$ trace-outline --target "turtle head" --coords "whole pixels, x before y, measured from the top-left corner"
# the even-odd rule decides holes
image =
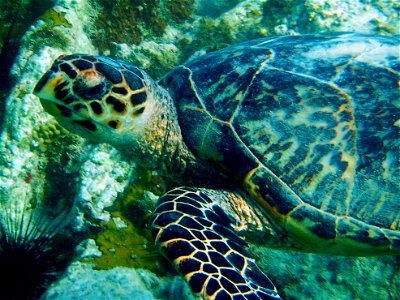
[[[131,139],[133,134],[142,135],[149,117],[147,109],[149,105],[148,96],[149,90],[146,84],[151,79],[141,70],[123,62],[100,56],[78,55],[70,55],[68,56],[60,56],[53,64],[50,70],[46,72],[37,84],[33,93],[40,98],[42,105],[46,111],[54,116],[60,124],[72,132],[94,141],[105,142],[115,145],[125,143]]]
[[[124,62],[101,56],[93,56],[76,54],[67,56],[60,56],[38,82],[34,90],[34,94],[39,97],[43,107],[49,113],[54,116],[61,125],[70,131],[92,141],[109,143],[128,155],[130,159],[134,160],[143,166],[160,170],[165,169],[180,173],[186,168],[183,162],[190,155],[184,144],[179,126],[175,105],[168,92],[140,69]]]

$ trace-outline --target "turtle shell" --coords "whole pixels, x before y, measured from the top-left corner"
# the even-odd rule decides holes
[[[293,227],[292,231],[307,229],[312,233],[326,240],[358,230],[353,239],[362,242],[400,250],[400,123],[399,72],[399,38],[350,34],[324,35],[269,37],[239,44],[193,59],[171,71],[160,83],[167,86],[175,100],[184,141],[196,155],[214,162],[236,181],[243,182],[248,191],[260,201],[279,226]],[[378,232],[382,233],[379,238],[369,238]]]

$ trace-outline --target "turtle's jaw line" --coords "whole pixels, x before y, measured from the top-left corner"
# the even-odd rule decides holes
[[[58,72],[56,73],[50,70],[41,78],[37,84],[34,89],[33,94],[40,98],[40,99],[54,102],[58,104],[62,104],[61,101],[56,98],[55,93],[57,86],[66,82],[65,78],[62,74]]]
[[[49,99],[47,98],[40,98],[41,105],[47,113],[53,116],[62,126],[66,128],[70,131],[74,133],[79,132],[82,136],[82,134],[86,133],[86,137],[90,139],[93,133],[101,128],[102,124],[84,114],[78,112],[71,109],[58,99],[54,98]]]
[[[56,73],[50,70],[41,78],[37,84],[34,89],[33,94],[39,97],[41,104],[45,111],[50,114],[57,118],[65,118],[70,119],[73,115],[75,120],[77,116],[79,120],[85,116],[80,116],[70,108],[60,99],[56,98],[56,91],[58,86],[63,85],[67,82],[62,74],[58,72]]]
[[[41,103],[46,112],[56,117],[57,116],[62,115],[66,116],[66,112],[72,112],[71,108],[63,101],[65,100],[57,96],[57,90],[66,89],[68,88],[69,82],[65,77],[63,73],[59,72],[54,72],[50,70],[44,74],[37,84],[34,89],[33,94],[39,97]]]
[[[56,73],[50,70],[41,78],[37,84],[34,89],[33,94],[39,97],[41,103],[46,112],[54,116],[58,116],[62,110],[66,111],[70,111],[72,114],[72,109],[68,107],[68,106],[63,100],[56,97],[56,92],[57,88],[61,85],[67,85],[66,83],[68,82],[63,75],[63,74],[58,72]]]
[[[40,99],[40,101],[45,110],[47,111],[48,106],[51,105],[55,106],[53,105],[61,106],[67,108],[67,106],[61,101],[54,97],[50,97],[52,96],[48,94],[43,94],[45,95],[37,95]]]

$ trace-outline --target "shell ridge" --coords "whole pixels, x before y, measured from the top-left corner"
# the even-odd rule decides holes
[[[190,80],[190,84],[193,92],[195,93],[196,97],[202,108],[202,111],[208,115],[211,119],[215,119],[215,117],[210,114],[205,105],[198,91],[198,89],[192,77],[193,73],[192,70],[184,65],[179,66],[190,73],[189,74],[188,79]],[[192,108],[189,106],[184,106],[185,109],[190,109],[199,110],[196,108]]]
[[[348,66],[355,62],[363,62],[360,58],[364,57],[372,52],[384,47],[385,45],[382,43],[380,43],[374,47],[370,47],[364,51],[361,51],[360,53],[349,58],[347,62],[341,66],[336,66],[336,69],[340,71],[329,81],[333,84],[336,81],[341,77],[347,66]],[[387,66],[383,66],[382,64],[376,63],[370,60],[369,59],[368,64],[377,68],[384,68],[389,71],[394,73],[395,74],[400,74],[397,71]],[[373,40],[369,42],[372,44]]]
[[[255,155],[254,154],[244,142],[236,132],[237,131],[233,130],[233,134],[236,140],[243,145],[243,148],[247,151],[248,155],[254,159],[259,165],[260,166],[266,170],[269,175],[282,184],[282,185],[293,197],[301,203],[307,203],[292,189],[279,177],[271,170]]]
[[[233,121],[239,112],[241,104],[246,98],[248,94],[249,89],[252,87],[254,81],[257,76],[265,67],[269,61],[275,57],[275,52],[271,49],[270,48],[272,55],[273,53],[272,57],[269,57],[260,63],[257,69],[254,73],[251,80],[244,93],[242,97],[238,102],[236,107],[232,114],[233,115],[229,118],[229,122],[231,125]]]
[[[267,65],[267,61],[263,61],[254,76],[253,79],[255,78],[257,74],[266,68],[269,70],[273,70],[281,72],[285,72],[292,75],[297,76],[301,76],[305,78],[313,80],[328,86],[335,90],[339,93],[343,95],[346,100],[345,106],[351,105],[352,101],[350,95],[343,90],[335,84],[317,78],[306,74],[298,73]],[[274,177],[278,178],[271,169],[268,168],[265,164],[261,162],[262,160],[256,156],[246,144],[239,136],[235,130],[232,130],[237,141],[237,142],[242,144],[254,159],[267,170],[269,174],[273,175]],[[349,186],[350,191],[347,195],[346,200],[346,212],[349,212],[350,208],[351,192],[353,189],[354,185],[351,180],[346,180],[353,186]],[[355,170],[355,164],[354,160],[348,159],[347,161],[351,166],[347,169],[352,173],[344,177],[353,177]],[[352,114],[351,117],[353,124],[350,124],[350,130],[355,131],[354,128],[355,128],[353,110],[350,110]],[[292,191],[293,195],[297,195],[297,193],[292,189],[280,178],[280,182],[283,183],[288,190]],[[338,144],[337,146],[341,153],[347,152],[343,149],[344,145]],[[240,103],[235,111],[235,117],[239,112],[240,110]],[[247,89],[245,94],[241,100],[241,103],[246,99]],[[302,198],[297,196],[297,200],[307,203]],[[352,149],[355,156],[356,154],[356,149]],[[253,82],[252,80],[248,90]],[[331,199],[327,199],[328,203]],[[232,117],[231,123],[234,119]],[[310,205],[314,208],[316,206]]]

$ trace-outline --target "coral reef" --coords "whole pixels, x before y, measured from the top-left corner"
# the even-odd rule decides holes
[[[338,31],[354,31],[368,33],[391,34],[398,33],[399,28],[395,25],[398,19],[399,9],[399,4],[394,1],[376,1],[373,3],[369,1],[353,1],[349,2],[339,1],[328,1],[312,0],[304,1],[294,0],[282,2],[274,0],[270,0],[265,2],[263,6],[263,19],[262,23],[269,29],[269,33],[279,33],[298,32],[302,33],[315,32]],[[299,18],[291,18],[293,14]]]
[[[139,44],[142,40],[145,30],[150,30],[152,34],[158,36],[162,35],[167,24],[164,19],[159,17],[159,0],[146,1],[124,0],[111,1],[101,0],[97,2],[101,7],[98,15],[94,24],[95,28],[90,35],[94,45],[98,48],[101,53],[109,49],[111,42],[133,44]]]
[[[241,0],[236,0],[218,1],[198,0],[196,1],[195,2],[195,8],[196,14],[202,17],[219,18],[223,13],[227,12],[235,7],[235,6],[241,2]]]
[[[257,259],[258,264],[269,276],[278,288],[283,299],[381,299],[397,299],[400,295],[398,288],[400,281],[400,257],[354,257],[332,256],[269,249],[252,244],[250,251]]]
[[[181,47],[186,56],[186,59],[191,55],[197,51],[201,50],[200,54],[205,52],[214,51],[226,47],[234,41],[234,37],[232,31],[231,24],[228,23],[226,19],[216,20],[207,17],[199,20],[194,39],[185,47]]]
[[[139,66],[159,80],[165,73],[188,58],[244,40],[272,34],[293,34],[326,31],[356,31],[384,34],[399,33],[398,21],[399,5],[396,1],[320,1],[316,0],[298,1],[252,0],[208,1],[204,0],[158,1],[61,0],[57,1],[24,1],[38,6],[30,18],[26,18],[24,26],[16,25],[11,29],[12,20],[13,14],[5,15],[6,10],[0,9],[1,53],[7,53],[11,46],[19,50],[10,72],[15,81],[10,81],[9,90],[1,97],[0,176],[0,190],[3,202],[18,198],[29,206],[35,195],[39,195],[41,203],[56,211],[72,206],[68,228],[76,235],[82,237],[91,236],[87,244],[92,246],[90,254],[80,255],[83,263],[75,262],[67,271],[65,278],[51,287],[44,299],[98,298],[103,297],[125,299],[158,299],[161,295],[167,298],[188,299],[190,293],[180,278],[170,275],[171,270],[154,251],[146,226],[158,196],[164,192],[168,184],[153,173],[136,169],[132,163],[110,146],[90,144],[62,129],[42,109],[38,100],[31,93],[36,82],[56,57],[64,53],[109,54]],[[266,249],[254,244],[251,250],[279,288],[286,299],[335,298],[400,298],[399,258],[359,258],[331,257]],[[1,9],[12,2],[1,2]]]
[[[110,48],[110,55],[119,59],[130,62],[131,64],[139,66],[155,79],[159,79],[175,66],[182,60],[180,51],[174,44],[166,43],[159,44],[153,41],[144,41],[134,47],[130,47],[124,44],[113,43]]]
[[[193,10],[194,0],[180,0],[176,1],[172,0],[167,0],[166,2],[166,6],[170,13],[170,16],[173,21],[177,23],[181,23],[188,19],[191,15]]]

